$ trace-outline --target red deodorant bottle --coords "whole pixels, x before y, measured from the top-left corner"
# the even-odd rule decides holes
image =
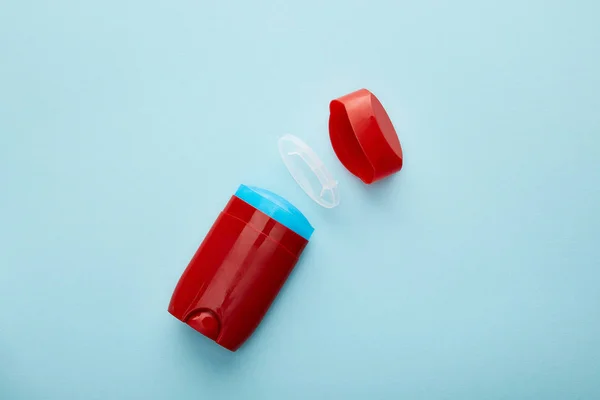
[[[257,327],[292,270],[314,230],[303,214],[283,198],[267,190],[241,185],[220,214],[181,277],[173,293],[168,311],[175,317],[229,350],[236,351]]]

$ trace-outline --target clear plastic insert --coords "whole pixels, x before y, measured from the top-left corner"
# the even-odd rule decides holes
[[[287,134],[279,139],[278,144],[280,154],[284,163],[292,176],[307,195],[320,205],[326,208],[332,208],[337,206],[340,201],[338,183],[333,177],[322,161],[308,145],[294,135]]]

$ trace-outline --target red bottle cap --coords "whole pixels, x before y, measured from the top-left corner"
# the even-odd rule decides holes
[[[384,108],[375,95],[365,89],[361,89],[331,101],[329,125],[330,139],[335,152],[340,161],[350,172],[358,177],[365,183],[370,184],[399,171],[403,164],[403,156],[400,142],[392,123]]]

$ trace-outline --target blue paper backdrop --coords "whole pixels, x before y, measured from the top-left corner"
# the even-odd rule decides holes
[[[77,1],[5,0],[0,3],[0,399],[130,399],[600,399],[600,5],[599,1],[432,1],[279,1],[129,0]],[[316,229],[304,256],[259,329],[238,353],[228,353],[172,318],[166,310],[175,283],[221,208],[241,183],[265,187],[287,198],[305,213]],[[348,173],[334,156],[327,135],[328,101],[363,86],[378,95],[398,129],[405,153],[403,172],[369,188]],[[340,182],[342,204],[335,210],[320,209],[295,184],[280,161],[275,140],[286,132],[295,134],[315,148]]]

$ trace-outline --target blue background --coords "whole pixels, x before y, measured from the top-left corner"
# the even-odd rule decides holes
[[[0,9],[0,399],[596,399],[600,398],[600,6],[597,1],[239,1],[53,1],[3,0]],[[220,210],[241,182],[267,188],[287,198],[305,213],[316,229],[305,254],[255,335],[236,353],[228,353],[170,316],[166,310],[175,283]],[[336,159],[327,137],[328,101],[363,86],[378,95],[398,129],[406,156],[402,173],[369,187],[350,175]],[[334,210],[320,209],[297,187],[280,160],[275,140],[286,132],[300,136],[318,152],[340,182],[342,204]]]

